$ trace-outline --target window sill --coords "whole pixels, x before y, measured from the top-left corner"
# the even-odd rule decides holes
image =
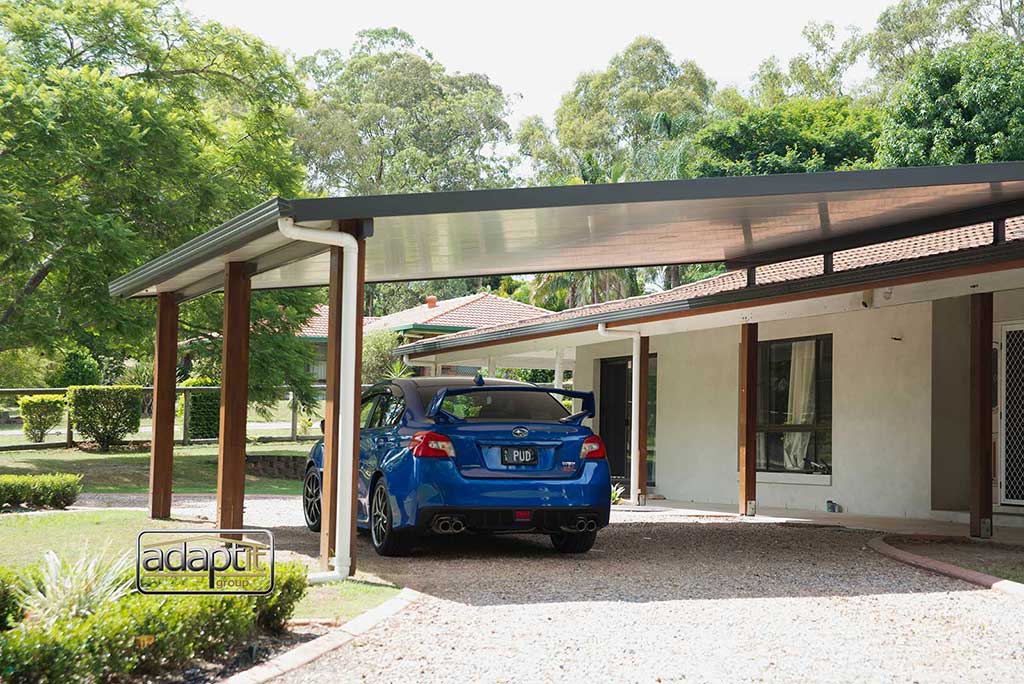
[[[831,486],[832,482],[832,475],[826,474],[792,473],[774,472],[759,472],[755,475],[757,484],[787,484],[821,486]]]

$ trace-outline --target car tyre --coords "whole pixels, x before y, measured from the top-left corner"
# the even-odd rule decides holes
[[[550,535],[552,544],[557,551],[561,553],[574,554],[586,553],[594,546],[597,535],[596,531],[591,532],[573,533],[556,533]]]
[[[318,467],[312,466],[307,469],[303,484],[303,508],[305,520],[308,529],[313,532],[320,532],[321,528],[322,506],[322,479]]]
[[[395,529],[393,525],[393,518],[387,488],[383,478],[379,478],[375,484],[370,499],[370,538],[375,551],[382,556],[404,556],[409,554],[412,548],[412,538],[407,531]]]

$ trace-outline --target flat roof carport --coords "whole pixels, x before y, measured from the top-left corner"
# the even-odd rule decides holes
[[[330,285],[324,500],[324,521],[337,515],[338,525],[323,524],[322,551],[325,564],[332,546],[338,552],[336,571],[355,557],[349,550],[354,517],[347,505],[358,445],[358,405],[351,416],[338,414],[342,397],[352,403],[359,392],[359,382],[341,383],[342,372],[354,373],[361,353],[361,328],[352,325],[350,338],[343,340],[339,305],[343,299],[352,303],[344,315],[362,317],[362,283],[374,282],[722,261],[746,268],[1024,214],[1024,162],[603,185],[340,198],[269,200],[110,283],[110,294],[120,297],[159,297],[151,486],[151,514],[165,517],[170,511],[170,466],[173,442],[173,377],[178,303],[222,288],[226,294],[218,496],[219,522],[240,522],[244,477],[244,429],[248,356],[248,311],[250,290]],[[343,242],[358,256],[342,285]],[[753,492],[752,483],[741,500],[743,506]],[[740,463],[753,462],[749,448]],[[340,488],[333,483],[344,472]]]

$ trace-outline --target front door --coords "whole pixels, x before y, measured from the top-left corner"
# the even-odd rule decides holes
[[[1024,323],[1009,323],[1002,325],[1000,337],[999,390],[1000,413],[999,430],[999,475],[1001,504],[1024,505]]]
[[[628,461],[631,411],[631,394],[630,359],[626,358],[601,359],[600,370],[600,378],[599,433],[605,444],[611,475],[614,481],[628,483],[629,473]]]

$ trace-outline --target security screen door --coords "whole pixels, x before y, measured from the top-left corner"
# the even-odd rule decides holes
[[[1024,505],[1024,322],[1002,325],[1000,340],[999,389],[1000,411],[1000,499],[1003,504]]]

